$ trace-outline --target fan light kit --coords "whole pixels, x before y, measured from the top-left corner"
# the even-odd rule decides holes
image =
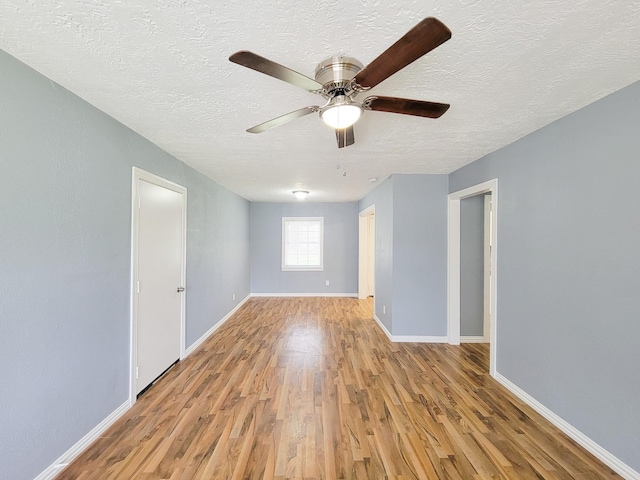
[[[450,105],[448,104],[392,97],[370,96],[359,102],[355,100],[357,95],[369,90],[403,68],[451,38],[451,31],[436,18],[428,17],[420,22],[372,62],[364,68],[362,63],[352,57],[336,56],[324,60],[315,68],[315,80],[249,51],[240,51],[230,56],[230,61],[281,80],[323,97],[328,101],[324,106],[310,106],[289,113],[255,126],[246,131],[253,133],[260,133],[317,111],[324,123],[334,129],[339,149],[351,145],[355,142],[353,127],[365,110],[386,112],[432,118],[438,118],[446,112]]]
[[[352,101],[347,96],[338,95],[330,100],[327,106],[323,107],[320,112],[320,115],[323,121],[329,126],[335,129],[343,129],[352,126],[360,117],[363,110],[360,105]]]
[[[297,190],[292,192],[296,199],[301,200],[302,200],[306,199],[309,193],[308,191],[301,190]]]

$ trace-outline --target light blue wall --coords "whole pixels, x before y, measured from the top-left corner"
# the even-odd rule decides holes
[[[499,180],[497,282],[497,371],[638,472],[640,470],[640,376],[637,369],[640,364],[640,222],[638,188],[640,176],[640,83],[639,81],[451,174],[450,185],[451,192],[494,178]]]
[[[250,293],[250,203],[243,198],[222,187],[190,168],[185,168],[185,183],[188,188],[187,273],[187,345],[191,344],[201,337],[214,324],[226,315]]]
[[[375,204],[375,302],[375,315],[385,326],[390,333],[393,329],[393,247],[393,178],[388,178],[362,199],[359,203],[359,212]],[[386,313],[383,313],[383,306],[386,306]]]
[[[447,197],[448,179],[446,175],[393,175],[360,201],[360,211],[375,203],[376,224],[375,295],[376,315],[392,335],[435,336],[446,336],[446,307]],[[382,310],[386,305],[386,315]]]
[[[319,203],[294,202],[290,203],[251,203],[251,292],[256,294],[269,293],[298,294],[357,294],[358,276],[358,204],[354,202],[350,203]],[[302,272],[282,271],[282,217],[324,217],[324,270],[316,272]],[[331,283],[328,287],[324,284],[327,280]]]
[[[215,184],[92,106],[0,51],[0,292],[0,406],[0,451],[1,477],[15,480],[32,479],[129,398],[129,336],[131,181],[133,164],[188,188],[187,283],[187,343],[197,339],[249,293],[249,202]],[[232,292],[237,294],[235,303],[231,301]]]
[[[478,195],[463,199],[460,203],[460,335],[465,336],[483,336],[484,318],[484,195]]]
[[[393,175],[393,330],[392,335],[437,336],[445,336],[447,332],[446,307],[447,249],[447,201],[448,177],[444,175]]]

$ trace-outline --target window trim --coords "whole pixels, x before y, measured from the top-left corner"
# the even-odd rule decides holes
[[[282,271],[324,271],[324,257],[323,253],[324,247],[324,217],[282,217],[282,236],[281,240],[282,244],[282,248],[281,267]],[[319,265],[306,265],[294,266],[286,264],[286,227],[287,223],[292,221],[318,221],[320,225],[320,238],[319,245],[320,243]]]

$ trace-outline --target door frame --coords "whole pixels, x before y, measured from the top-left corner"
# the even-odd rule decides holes
[[[490,283],[491,277],[491,273],[492,238],[491,234],[492,218],[493,214],[492,209],[492,197],[489,193],[484,196],[484,202],[483,209],[484,213],[483,222],[483,296],[483,338],[490,343],[491,301],[490,293],[491,289]]]
[[[368,251],[370,243],[369,238],[368,218],[371,214],[375,217],[375,204],[373,204],[359,212],[359,248],[358,291],[358,299],[364,299],[368,297],[368,290],[365,285],[368,281],[367,276]],[[373,284],[374,300],[375,303],[375,247],[374,249],[374,272],[373,274],[374,280]],[[375,223],[374,225],[374,246],[375,244]]]
[[[131,265],[130,288],[130,386],[129,397],[131,406],[135,403],[137,398],[136,390],[137,382],[136,374],[137,354],[138,294],[137,290],[138,268],[138,252],[139,200],[139,181],[144,181],[167,189],[182,195],[182,227],[181,285],[186,286],[186,239],[187,199],[187,189],[182,186],[134,166],[132,170],[131,224]],[[180,360],[184,358],[185,354],[186,332],[186,293],[181,295],[180,320]]]
[[[460,201],[465,198],[487,193],[492,193],[492,215],[491,232],[492,238],[490,296],[490,375],[494,377],[496,373],[497,333],[497,266],[498,244],[497,228],[498,220],[498,178],[448,194],[448,259],[447,268],[448,272],[447,279],[447,335],[448,343],[454,345],[460,345],[460,281],[461,277],[460,248]]]

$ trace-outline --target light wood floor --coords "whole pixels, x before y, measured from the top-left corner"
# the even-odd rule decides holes
[[[372,319],[370,302],[343,298],[296,298],[280,299],[252,298],[196,352],[173,368],[97,441],[65,470],[56,479],[169,479],[173,480],[206,479],[578,479],[620,478],[514,397],[488,375],[488,345],[470,344],[458,347],[439,344],[391,344]]]

